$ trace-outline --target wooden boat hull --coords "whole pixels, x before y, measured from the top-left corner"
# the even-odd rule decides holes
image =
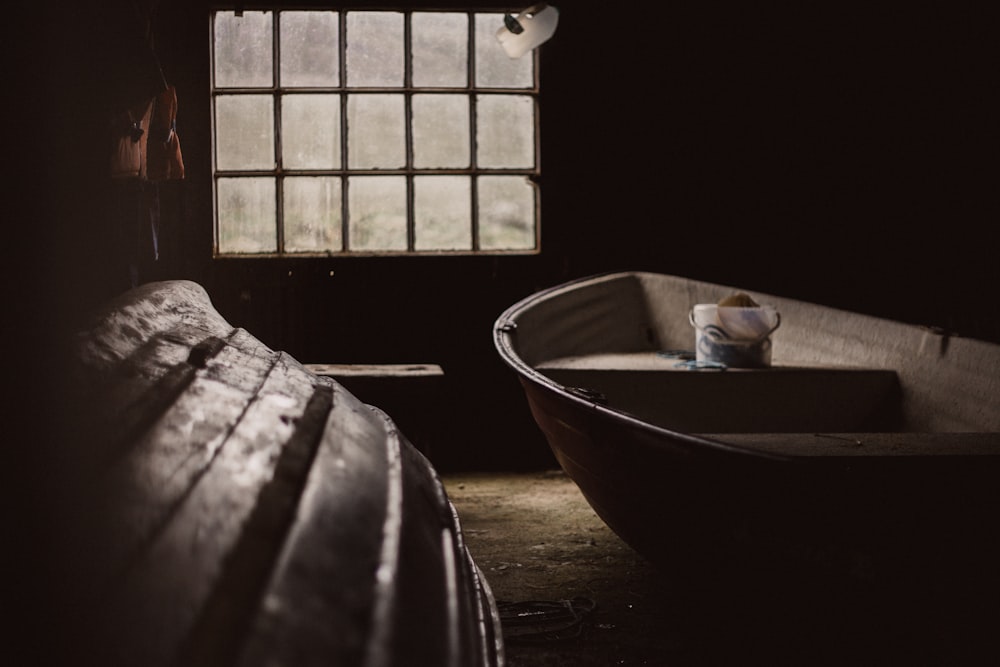
[[[423,664],[494,667],[505,662],[498,616],[489,586],[464,545],[459,519],[430,463],[407,441],[384,412],[360,402],[335,381],[311,373],[289,355],[269,349],[244,330],[232,327],[213,309],[205,291],[196,283],[173,281],[137,287],[96,315],[74,339],[78,393],[72,397],[79,441],[60,514],[66,526],[59,547],[72,556],[64,564],[70,606],[89,610],[78,622],[80,651],[97,665],[324,664],[378,666]]]
[[[995,431],[997,399],[989,375],[999,367],[997,347],[972,341],[969,356],[978,362],[987,386],[962,385],[962,394],[980,397],[986,404],[958,405],[950,419],[963,425],[956,432],[894,431],[905,408],[870,410],[826,404],[810,411],[804,398],[794,396],[794,382],[801,382],[803,395],[838,382],[842,368],[798,369],[806,361],[795,357],[795,369],[771,369],[757,373],[664,370],[665,360],[639,357],[687,343],[656,326],[667,316],[648,305],[664,295],[680,295],[683,303],[674,310],[681,321],[691,304],[727,293],[732,288],[651,275],[627,273],[588,278],[537,293],[510,307],[495,323],[495,342],[501,358],[517,373],[532,414],[562,468],[574,480],[598,515],[625,541],[667,573],[696,587],[715,587],[731,604],[733,592],[744,586],[789,594],[788,604],[800,610],[805,602],[864,591],[869,610],[875,600],[899,600],[915,590],[952,599],[984,600],[985,591],[1000,591],[994,560],[998,558],[996,512],[1000,505],[1000,438]],[[882,407],[908,393],[919,372],[878,366],[879,353],[865,340],[858,345],[864,366],[857,375],[858,359],[848,359],[842,402],[851,402],[853,384],[871,393],[870,402]],[[697,414],[700,407],[683,402],[685,391],[700,401],[707,396],[728,396],[727,381],[756,383],[760,391],[791,383],[789,398],[763,415],[773,432],[745,432],[768,397],[748,396],[744,405],[715,404],[718,423]],[[819,348],[847,349],[852,331],[837,331],[837,312],[806,304],[805,315],[831,329]],[[863,331],[877,342],[879,332],[914,334],[903,325],[859,318]],[[960,366],[937,364],[943,344],[937,341],[932,372],[939,381]],[[809,332],[792,331],[790,338],[775,341],[775,354],[786,351]],[[836,430],[829,412],[857,427],[878,425],[882,430]],[[686,420],[708,428],[699,434],[664,425]],[[773,298],[793,323],[799,313],[794,302]],[[671,399],[655,409],[644,388]],[[953,340],[951,350],[963,364],[963,342]],[[889,371],[900,378],[902,388],[882,382]],[[663,294],[646,292],[642,281],[652,281]],[[931,395],[917,398],[928,406],[941,397]],[[690,329],[676,328],[678,335],[694,337]],[[566,378],[586,381],[586,386],[568,384]],[[986,426],[975,432],[975,418]]]

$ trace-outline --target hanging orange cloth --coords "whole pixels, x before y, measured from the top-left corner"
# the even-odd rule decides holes
[[[166,89],[153,98],[153,107],[150,125],[146,163],[146,176],[150,181],[184,179],[184,167],[180,144],[176,129],[177,96],[174,86],[168,85]]]
[[[152,108],[152,100],[127,108],[112,119],[112,138],[111,177],[116,178],[145,178],[146,156]]]

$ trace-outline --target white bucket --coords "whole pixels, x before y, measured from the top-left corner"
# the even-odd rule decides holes
[[[771,365],[771,343],[770,334],[780,326],[780,314],[771,306],[743,307],[719,306],[715,304],[695,304],[689,315],[689,320],[696,330],[696,360],[700,362],[712,362],[735,368],[765,368]]]

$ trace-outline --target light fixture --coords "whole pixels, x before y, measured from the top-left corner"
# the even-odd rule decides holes
[[[497,31],[497,38],[510,58],[518,58],[545,42],[554,34],[558,21],[558,9],[545,3],[540,3],[522,11],[516,18],[510,14],[504,14],[504,26]]]

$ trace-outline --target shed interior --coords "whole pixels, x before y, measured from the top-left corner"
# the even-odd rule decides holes
[[[12,178],[6,263],[8,380],[13,380],[10,485],[11,534],[24,536],[8,556],[25,574],[20,606],[38,612],[51,596],[35,567],[45,560],[45,498],[63,447],[86,446],[64,430],[58,401],[63,338],[87,312],[138,283],[183,278],[203,285],[226,320],[306,364],[429,367],[439,372],[339,377],[361,400],[386,409],[443,475],[540,474],[557,467],[525,404],[516,379],[496,356],[490,333],[495,319],[510,304],[538,290],[581,276],[620,270],[652,270],[753,289],[1000,342],[1000,264],[996,256],[999,88],[994,23],[963,5],[830,3],[788,6],[747,3],[671,3],[616,5],[580,0],[562,5],[559,30],[541,49],[541,241],[538,253],[520,255],[286,258],[213,258],[208,11],[217,4],[201,0],[114,0],[59,6],[39,4],[15,10],[11,89],[26,92],[9,98]],[[152,185],[109,179],[109,120],[142,43],[152,43],[166,79],[175,86],[186,177]],[[138,201],[152,193],[158,199],[159,227],[156,244],[134,214]],[[452,0],[406,0],[401,7],[468,7]],[[351,7],[384,7],[386,3],[360,0]],[[287,6],[327,6],[314,0],[299,0]]]

